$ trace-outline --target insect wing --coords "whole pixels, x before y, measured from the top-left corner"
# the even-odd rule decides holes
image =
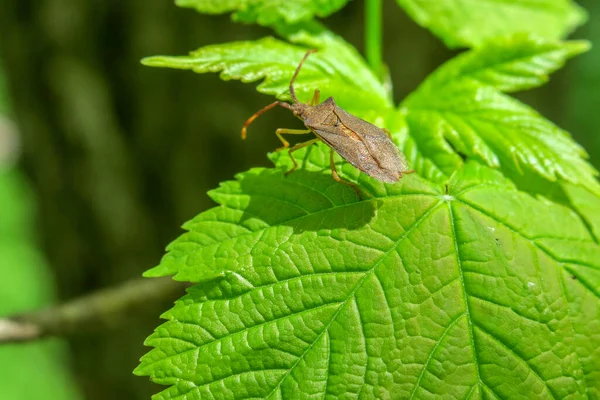
[[[363,170],[360,166],[366,163],[369,164],[376,164],[375,160],[370,156],[367,148],[361,141],[345,135],[340,134],[337,129],[330,129],[326,126],[312,129],[315,134],[347,161],[359,169]]]
[[[358,169],[379,180],[385,182],[394,182],[398,180],[388,175],[379,165],[374,157],[370,153],[368,149],[361,140],[344,134],[340,134],[338,128],[323,127],[323,129],[317,129],[313,128],[314,133],[333,149],[342,157]]]
[[[351,114],[336,106],[334,111],[343,126],[344,131],[351,131],[353,136],[357,137],[362,143],[369,155],[374,161],[377,167],[368,171],[364,169],[364,172],[384,182],[397,182],[403,174],[409,171],[409,166],[404,156],[393,142],[384,131],[380,128]]]

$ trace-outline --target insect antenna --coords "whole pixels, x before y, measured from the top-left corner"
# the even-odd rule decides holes
[[[294,82],[296,79],[303,64],[309,55],[318,51],[316,49],[312,49],[307,51],[297,67],[293,76],[290,82],[290,85],[289,90],[292,98],[294,102],[298,103],[299,102],[296,96],[295,91],[293,86]]]
[[[266,106],[251,116],[244,124],[241,131],[241,135],[242,139],[246,139],[246,135],[247,127],[258,117],[265,112],[275,107],[275,106],[279,106],[292,110],[291,106],[287,103],[279,101],[276,101]]]

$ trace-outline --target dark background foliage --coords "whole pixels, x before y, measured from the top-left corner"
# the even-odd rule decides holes
[[[272,132],[278,127],[297,127],[299,122],[281,110],[257,122],[245,143],[238,137],[242,121],[272,99],[255,91],[253,85],[220,81],[217,75],[197,75],[189,72],[148,68],[138,63],[142,57],[159,54],[181,54],[207,44],[258,38],[272,34],[270,30],[254,26],[234,25],[227,16],[202,16],[189,9],[176,8],[169,0],[3,0],[0,15],[0,58],[3,62],[14,118],[18,124],[23,144],[20,165],[30,180],[38,207],[39,240],[55,275],[59,300],[64,300],[135,277],[159,261],[165,245],[178,235],[181,223],[213,205],[205,192],[249,167],[269,165],[265,154],[279,145]],[[71,368],[85,399],[146,399],[159,388],[131,374],[144,350],[143,340],[159,322],[156,316],[169,305],[163,305],[114,323],[113,330],[91,331],[69,338]],[[600,160],[600,140],[598,135],[600,94],[600,48],[573,60],[544,87],[518,96],[572,134],[589,152],[597,168]],[[406,97],[434,68],[454,54],[430,33],[414,24],[392,0],[385,2],[385,60],[391,70],[396,101]],[[352,0],[347,7],[326,21],[329,27],[362,50],[362,2]],[[573,35],[600,43],[600,4],[595,0],[580,1],[590,13],[590,21]]]

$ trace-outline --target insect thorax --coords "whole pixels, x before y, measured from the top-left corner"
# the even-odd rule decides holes
[[[301,103],[295,103],[291,106],[293,112],[295,116],[300,117],[302,117],[311,106],[307,104]]]

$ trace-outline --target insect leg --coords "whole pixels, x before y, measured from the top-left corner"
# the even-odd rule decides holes
[[[320,100],[320,90],[318,89],[316,89],[314,93],[312,101],[311,101],[310,105],[315,106],[319,104]]]
[[[275,107],[276,106],[280,106],[288,109],[291,110],[291,106],[287,103],[279,101],[270,104],[258,111],[249,118],[244,124],[241,131],[241,135],[242,139],[246,139],[246,131],[248,126],[259,116],[265,112]]]
[[[283,138],[282,134],[305,134],[310,133],[312,132],[308,129],[305,130],[278,128],[275,133],[280,140],[283,144],[283,147],[276,149],[276,151],[280,151],[285,149],[289,147],[289,142],[285,139]]]
[[[339,176],[336,169],[334,161],[334,152],[333,148],[331,148],[330,155],[330,164],[332,172],[333,179],[352,188],[356,193],[358,195],[359,199],[362,199],[362,196],[357,186],[354,184],[350,182],[346,181],[339,177]]]
[[[311,145],[320,141],[322,139],[316,138],[305,142],[299,143],[295,145],[289,149],[289,155],[294,165],[295,166],[284,174],[287,175],[297,169],[298,165],[296,159],[293,157],[292,152]]]
[[[387,135],[390,139],[392,139],[392,135],[390,131],[389,130],[385,128],[381,128]]]

